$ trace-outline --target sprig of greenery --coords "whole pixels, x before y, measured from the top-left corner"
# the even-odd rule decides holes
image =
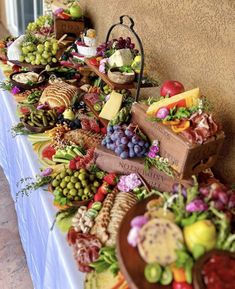
[[[17,125],[13,126],[12,127],[10,131],[12,136],[12,137],[16,137],[18,135],[22,135],[35,134],[35,133],[30,131],[26,129],[25,128],[24,126],[20,121]]]
[[[51,182],[53,178],[50,176],[46,176],[36,175],[36,179],[34,181],[30,181],[34,179],[30,177],[22,178],[17,182],[17,187],[24,185],[26,185],[16,193],[16,202],[20,194],[23,196],[29,196],[31,192],[36,190],[45,185],[50,183]]]
[[[6,80],[1,82],[0,83],[0,89],[8,91],[12,91],[11,90],[13,87],[12,83],[10,81]]]
[[[169,176],[172,177],[174,177],[174,172],[172,168],[167,161],[161,161],[161,159],[159,158],[154,158],[146,157],[145,160],[144,166],[145,170],[149,170],[151,167],[155,167],[158,170],[163,172]]]

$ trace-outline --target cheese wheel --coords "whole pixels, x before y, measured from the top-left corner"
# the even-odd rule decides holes
[[[182,247],[183,240],[183,235],[181,229],[177,225],[170,221],[165,219],[160,219],[156,218],[151,220],[144,225],[140,230],[138,237],[137,244],[139,252],[141,256],[146,263],[152,263],[157,262],[162,266],[166,266],[176,261],[177,257],[176,254],[176,250]]]

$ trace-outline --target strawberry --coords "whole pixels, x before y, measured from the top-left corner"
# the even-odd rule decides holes
[[[88,209],[90,209],[92,206],[94,202],[94,200],[90,201],[88,205]]]
[[[108,134],[107,133],[107,131],[106,127],[102,127],[101,129],[101,133],[104,135]]]
[[[103,183],[98,189],[97,193],[100,194],[104,194],[105,195],[109,193],[110,192],[110,188],[108,184],[109,183],[104,182]]]
[[[117,184],[118,180],[118,178],[116,174],[114,173],[110,173],[106,175],[105,175],[103,179],[103,181],[104,181],[108,184],[113,186]]]
[[[97,202],[102,202],[104,200],[105,196],[105,194],[97,192],[94,196],[94,201]]]
[[[76,160],[74,159],[72,159],[69,164],[69,168],[72,170],[76,170]]]

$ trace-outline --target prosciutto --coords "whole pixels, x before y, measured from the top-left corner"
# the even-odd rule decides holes
[[[218,132],[219,128],[218,124],[214,121],[211,114],[203,113],[199,114],[198,112],[193,114],[190,118],[190,122],[191,124],[189,128],[184,131],[181,132],[181,135],[188,139],[190,143],[194,143],[201,144],[213,136]]]
[[[101,249],[102,245],[101,243],[96,236],[90,234],[80,233],[76,232],[73,227],[71,227],[68,233],[67,238],[69,245],[73,247],[73,251],[75,259],[77,262],[78,267],[79,271],[84,272],[89,272],[92,270],[89,266],[89,264],[97,260],[99,256],[99,250]]]

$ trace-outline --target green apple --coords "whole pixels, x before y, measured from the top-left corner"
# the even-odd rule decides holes
[[[71,6],[69,10],[70,14],[73,18],[80,18],[82,15],[82,10],[80,6],[81,5],[76,4],[72,6]]]

